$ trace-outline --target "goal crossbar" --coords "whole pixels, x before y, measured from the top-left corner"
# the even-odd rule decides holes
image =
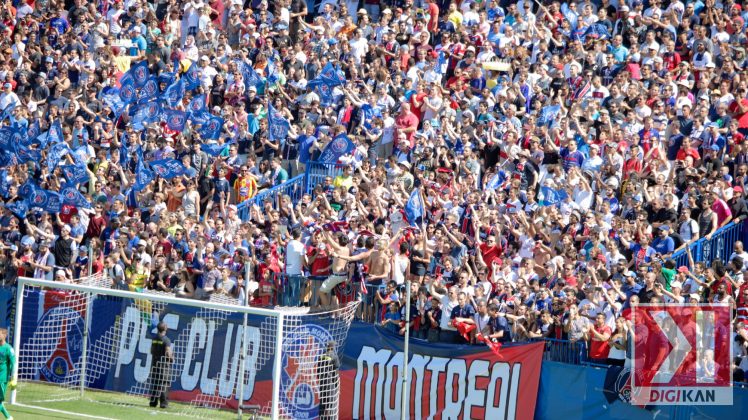
[[[162,295],[146,294],[122,290],[70,283],[65,283],[25,277],[19,277],[17,281],[16,314],[14,323],[13,346],[16,354],[20,356],[23,312],[23,297],[24,289],[28,286],[62,290],[74,291],[96,295],[112,296],[136,300],[145,300],[169,304],[175,304],[194,307],[277,318],[275,344],[277,350],[273,356],[273,386],[271,412],[272,419],[280,419],[280,391],[282,356],[283,332],[283,321],[284,315],[282,311],[246,306],[231,305],[214,302],[195,300]],[[16,403],[16,389],[11,392],[11,403]],[[18,381],[19,369],[15,369],[13,376],[14,380]],[[85,312],[87,317],[91,312],[90,310]],[[241,346],[247,346],[246,340]],[[85,325],[90,325],[89,319]]]

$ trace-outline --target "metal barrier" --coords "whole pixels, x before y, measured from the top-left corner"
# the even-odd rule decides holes
[[[689,245],[694,262],[704,262],[709,266],[714,260],[719,259],[726,263],[734,249],[734,245],[736,241],[745,239],[745,223],[731,223],[719,229],[712,235],[710,239],[703,237]],[[690,266],[685,248],[673,253],[671,258],[676,262],[676,266]]]
[[[318,185],[324,185],[325,178],[330,177],[334,178],[340,174],[346,165],[338,164],[332,164],[313,161],[307,164],[305,174],[306,177],[305,182],[305,192],[310,193]]]
[[[292,202],[295,203],[300,200],[305,192],[305,175],[300,175],[288,180],[282,184],[260,191],[253,197],[237,205],[238,214],[241,220],[245,221],[249,219],[249,210],[255,204],[262,208],[265,202],[270,200],[274,208],[278,208],[281,196],[287,195],[291,197]]]
[[[537,341],[545,341],[545,346],[543,356],[543,360],[553,361],[558,362],[577,365],[582,364],[586,364],[588,360],[588,347],[585,341],[575,341],[555,339],[545,338]]]

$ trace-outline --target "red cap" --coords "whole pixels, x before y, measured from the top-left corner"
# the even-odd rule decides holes
[[[744,189],[740,186],[737,186],[733,187],[733,192],[736,193],[740,193],[744,192]]]
[[[604,254],[601,253],[597,255],[597,259],[602,262],[605,263],[607,262],[607,259]]]
[[[681,266],[678,268],[678,272],[683,273],[687,273],[689,272],[689,268],[686,266]]]

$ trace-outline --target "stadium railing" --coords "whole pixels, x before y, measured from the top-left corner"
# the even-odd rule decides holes
[[[742,221],[737,223],[732,222],[717,230],[710,238],[702,237],[689,245],[694,262],[704,262],[709,266],[714,260],[719,259],[726,264],[733,251],[735,242],[739,240],[745,240],[746,234],[746,223]],[[671,258],[676,262],[676,267],[685,266],[690,266],[687,253],[684,247],[674,252]]]
[[[305,177],[306,175],[305,184],[305,192],[310,193],[318,185],[324,185],[324,181],[327,176],[334,178],[340,174],[347,165],[326,163],[314,161],[310,161],[306,166]]]
[[[265,202],[270,201],[274,208],[278,208],[281,197],[286,195],[290,196],[293,203],[301,199],[305,191],[305,175],[303,174],[290,179],[284,183],[258,192],[255,196],[238,204],[236,209],[241,220],[245,221],[249,219],[250,210],[253,205],[257,205],[262,208]]]

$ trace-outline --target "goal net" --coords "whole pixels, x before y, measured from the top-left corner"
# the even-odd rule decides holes
[[[342,350],[358,301],[329,312],[310,313],[308,308],[286,308],[264,309],[241,306],[232,301],[198,301],[154,293],[139,293],[109,289],[109,280],[99,275],[80,279],[73,285],[23,278],[19,279],[12,341],[17,355],[18,388],[14,396],[15,403],[76,412],[74,401],[111,407],[107,417],[126,418],[160,409],[160,405],[168,402],[168,414],[200,418],[235,418],[238,412],[253,413],[274,418],[336,418],[338,413],[339,385],[337,354]],[[156,334],[160,323],[166,327],[165,338]],[[165,351],[167,341],[171,351]]]

